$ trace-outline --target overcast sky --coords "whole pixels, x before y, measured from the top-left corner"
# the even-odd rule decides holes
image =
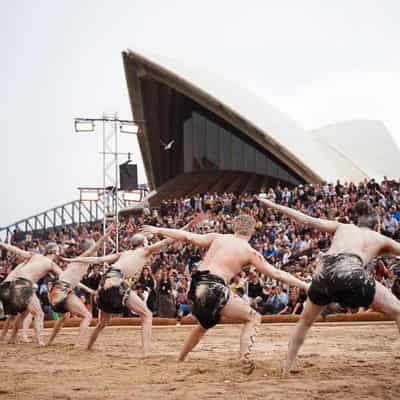
[[[400,142],[400,52],[400,2],[396,0],[275,1],[271,0],[228,1],[204,0],[159,1],[41,0],[10,0],[1,2],[1,36],[0,112],[1,132],[0,159],[1,176],[0,227],[77,198],[79,186],[95,186],[101,184],[101,162],[99,140],[93,135],[73,134],[73,118],[77,116],[98,117],[105,111],[118,113],[121,118],[131,118],[131,114],[120,52],[126,48],[141,49],[182,61],[199,69],[203,68],[250,89],[289,115],[305,128],[310,129],[346,119],[381,119]],[[136,160],[141,159],[134,137],[126,135],[122,140],[122,151],[132,151]],[[139,167],[140,180],[144,182],[144,171]]]

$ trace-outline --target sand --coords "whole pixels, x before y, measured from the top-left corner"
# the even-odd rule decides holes
[[[224,325],[211,330],[185,363],[176,363],[176,356],[184,338],[191,328],[186,326],[168,327],[154,327],[153,354],[148,360],[139,360],[140,329],[136,327],[110,327],[105,330],[91,352],[74,350],[71,346],[77,331],[75,327],[64,329],[50,348],[39,348],[36,344],[10,345],[0,344],[0,399],[142,399],[193,399],[197,400],[221,398],[240,399],[293,399],[298,400],[363,399],[400,399],[400,384],[397,378],[400,373],[400,349],[397,329],[394,323],[364,323],[318,324],[312,329],[299,358],[296,368],[290,378],[281,379],[279,375],[280,362],[286,351],[289,330],[293,328],[293,324],[264,324],[260,327],[255,350],[256,369],[251,376],[243,375],[237,363],[238,339],[241,327],[237,325]]]

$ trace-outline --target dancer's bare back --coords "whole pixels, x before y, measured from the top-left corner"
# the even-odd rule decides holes
[[[211,234],[212,239],[211,244],[207,252],[199,269],[202,270],[208,270],[214,274],[223,277],[227,282],[240,272],[243,266],[250,264],[254,264],[254,258],[257,256],[247,241],[237,236],[230,234]]]
[[[201,265],[200,270],[207,270],[214,274],[219,276],[228,281],[241,271],[242,267],[249,265],[253,265],[258,272],[273,279],[280,280],[290,285],[297,286],[307,291],[308,285],[294,276],[271,265],[264,259],[263,255],[251,247],[248,242],[250,236],[245,236],[237,234],[220,234],[216,233],[202,234],[197,234],[174,229],[162,228],[151,226],[144,226],[141,233],[148,234],[160,234],[175,240],[188,241],[197,246],[208,248],[208,250]]]
[[[364,265],[387,249],[389,250],[388,238],[368,228],[361,228],[355,225],[338,223],[338,225],[332,240],[331,246],[326,254],[349,253],[357,254],[364,261]]]
[[[332,242],[327,254],[350,253],[358,255],[363,261],[364,265],[379,255],[384,254],[400,254],[400,243],[397,242],[371,229],[357,226],[353,224],[345,224],[332,220],[328,220],[311,217],[296,210],[288,207],[277,204],[269,200],[263,199],[259,199],[262,204],[269,208],[272,208],[285,214],[292,218],[299,223],[305,225],[310,226],[318,230],[333,234]]]
[[[17,278],[22,278],[27,279],[35,283],[45,276],[49,273],[52,272],[58,276],[63,272],[60,267],[47,257],[38,254],[34,254],[26,263],[18,267],[17,266],[18,270],[8,276],[6,280],[11,280]]]
[[[141,272],[143,268],[149,259],[149,255],[144,247],[141,247],[134,250],[130,250],[122,253],[117,261],[113,266],[121,270],[124,276],[128,278],[133,277],[136,273]]]
[[[141,272],[142,269],[148,261],[149,257],[152,253],[148,248],[144,247],[140,247],[134,250],[130,250],[119,253],[109,255],[102,257],[79,257],[71,259],[63,258],[61,259],[67,262],[74,263],[106,263],[111,264],[111,266],[117,269],[121,270],[122,274],[127,278],[133,277],[136,273]]]

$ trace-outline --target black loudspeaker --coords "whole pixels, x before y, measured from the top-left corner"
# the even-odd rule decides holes
[[[138,180],[137,173],[137,165],[135,164],[123,164],[119,166],[120,178],[120,186],[121,190],[127,190],[125,191],[133,190],[137,189],[138,183],[137,185]]]

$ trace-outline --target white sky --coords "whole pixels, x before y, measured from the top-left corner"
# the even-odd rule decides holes
[[[398,109],[400,102],[400,2],[395,0],[276,1],[190,0],[173,1],[135,0],[124,1],[76,0],[16,0],[2,2],[0,17],[1,29],[0,119],[1,127],[0,164],[1,175],[0,226],[77,198],[79,186],[95,186],[101,184],[101,160],[98,140],[95,136],[73,134],[73,118],[77,116],[98,117],[105,111],[115,111],[123,118],[131,118],[131,114],[120,51],[126,48],[138,48],[165,55],[198,68],[205,68],[216,74],[250,89],[290,116],[306,129],[316,128],[329,123],[349,119],[381,119],[400,143],[400,116]],[[132,151],[137,161],[140,157],[135,139],[127,135],[122,142],[121,151]],[[144,171],[139,167],[140,181],[144,182]]]

